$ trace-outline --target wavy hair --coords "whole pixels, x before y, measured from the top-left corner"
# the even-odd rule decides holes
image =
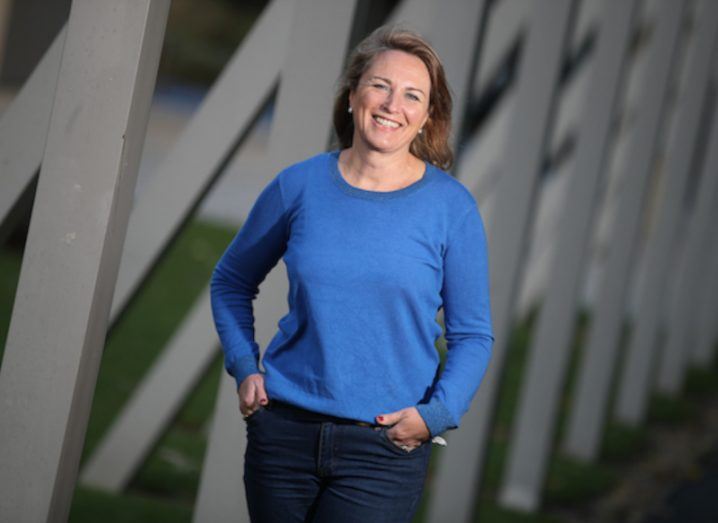
[[[452,97],[442,64],[436,52],[423,37],[412,31],[394,26],[382,26],[375,30],[358,45],[352,53],[339,85],[334,104],[333,125],[341,147],[346,148],[352,145],[354,126],[352,115],[348,111],[350,93],[356,90],[361,77],[377,56],[386,51],[399,50],[417,57],[426,65],[431,81],[429,100],[428,119],[421,134],[417,135],[410,145],[410,153],[446,171],[453,165],[453,153],[448,143],[451,130]]]

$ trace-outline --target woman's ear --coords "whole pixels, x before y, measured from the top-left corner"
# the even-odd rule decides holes
[[[355,94],[354,90],[350,90],[348,94],[348,111],[352,113],[352,108],[354,104]]]

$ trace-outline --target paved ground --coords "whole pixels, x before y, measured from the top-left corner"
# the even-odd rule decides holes
[[[661,507],[654,510],[643,519],[642,523],[659,523],[718,522],[718,442],[713,449],[701,459],[699,466],[701,471],[696,479],[684,481],[677,486],[666,496]]]
[[[647,446],[640,458],[626,463],[620,472],[621,482],[608,494],[584,506],[558,510],[552,514],[565,523],[718,523],[718,394],[698,404],[700,414],[689,422],[679,426],[659,425],[652,428]]]

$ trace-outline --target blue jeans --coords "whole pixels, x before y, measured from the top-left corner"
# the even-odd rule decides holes
[[[274,402],[247,418],[247,442],[244,479],[249,512],[253,523],[330,522],[385,522],[398,523],[411,521],[422,493],[431,450],[431,443],[427,442],[408,452],[401,449],[387,437],[386,428],[368,425],[361,426],[348,420],[315,414]]]

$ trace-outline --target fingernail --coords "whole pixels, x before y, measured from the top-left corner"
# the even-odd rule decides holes
[[[382,422],[384,421],[384,417],[382,416],[378,416],[377,419],[378,421]]]
[[[261,405],[263,405],[267,404],[267,400],[265,399],[261,399],[260,402]]]

